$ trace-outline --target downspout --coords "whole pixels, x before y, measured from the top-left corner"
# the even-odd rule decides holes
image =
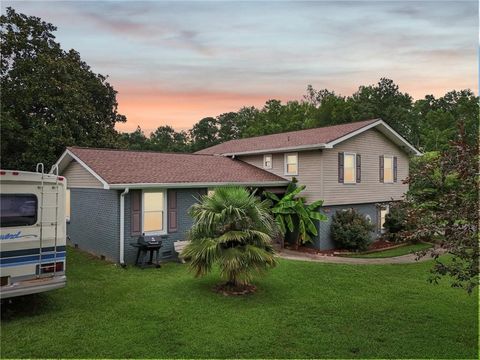
[[[124,259],[124,239],[125,207],[124,203],[125,201],[125,195],[129,193],[129,188],[127,187],[123,191],[120,196],[120,254],[119,261],[121,266],[124,267],[126,266]]]

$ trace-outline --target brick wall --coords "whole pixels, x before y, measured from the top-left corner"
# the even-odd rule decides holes
[[[105,256],[107,260],[118,262],[119,254],[119,192],[115,190],[93,189],[71,188],[71,216],[70,221],[67,225],[67,233],[72,244],[77,245],[81,249],[99,256]]]
[[[177,189],[177,212],[178,230],[174,233],[167,234],[167,239],[163,241],[163,246],[160,250],[160,255],[164,258],[170,258],[175,256],[173,242],[180,240],[185,240],[186,233],[190,228],[192,224],[192,219],[188,214],[188,210],[195,202],[195,198],[198,198],[198,189]],[[131,222],[130,203],[130,194],[125,195],[125,262],[128,264],[134,264],[137,249],[131,246],[130,243],[137,241],[138,236],[131,237],[131,230],[130,226]]]
[[[356,210],[366,216],[369,216],[372,222],[375,226],[375,230],[372,234],[372,240],[379,236],[378,222],[379,224],[379,211],[377,207],[377,203],[368,203],[366,204],[340,205],[332,206],[326,206],[322,207],[320,211],[328,217],[328,221],[324,222],[320,222],[319,227],[319,233],[318,237],[315,241],[314,247],[318,248],[321,250],[326,250],[335,248],[335,244],[331,238],[330,229],[333,215],[339,210],[352,208]]]

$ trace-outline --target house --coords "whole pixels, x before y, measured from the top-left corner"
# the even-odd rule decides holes
[[[163,246],[160,254],[164,259],[174,255],[173,241],[182,240],[193,223],[187,211],[197,200],[199,196],[216,187],[233,184],[271,190],[282,188],[288,185],[288,180],[244,162],[221,156],[104,149],[68,147],[57,162],[59,174],[67,179],[67,235],[74,245],[84,250],[118,263],[135,263],[136,249],[129,244],[135,242],[141,233],[164,235]]]
[[[306,185],[305,195],[308,202],[324,200],[322,211],[328,216],[328,221],[319,223],[319,235],[315,241],[314,247],[321,249],[330,249],[334,247],[330,234],[330,227],[333,214],[338,210],[353,208],[362,213],[376,225],[376,233],[381,233],[389,202],[401,199],[409,187],[403,181],[409,175],[409,156],[420,155],[419,151],[381,119],[374,119],[354,123],[282,133],[229,141],[197,152],[197,154],[219,155],[237,159],[291,181],[293,177],[297,178],[299,184]]]
[[[409,187],[401,181],[408,176],[409,156],[421,154],[381,119],[366,121],[269,135],[229,141],[191,154],[180,154],[71,147],[66,149],[56,164],[60,174],[67,179],[71,212],[67,226],[67,233],[72,243],[83,249],[120,263],[133,263],[136,251],[130,244],[142,233],[163,234],[166,238],[162,252],[163,257],[173,256],[173,242],[184,238],[191,225],[188,208],[197,201],[198,196],[216,187],[234,184],[281,192],[295,176],[299,183],[307,186],[305,193],[307,201],[324,200],[324,206],[319,210],[328,215],[329,221],[319,223],[319,234],[314,245],[322,250],[334,247],[330,237],[330,220],[335,211],[355,207],[377,225],[377,232],[381,232],[389,201],[400,200]]]

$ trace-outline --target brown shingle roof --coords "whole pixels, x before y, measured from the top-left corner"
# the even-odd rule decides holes
[[[380,119],[374,119],[370,120],[339,125],[294,131],[255,137],[242,139],[233,140],[204,149],[195,153],[197,154],[227,154],[247,152],[254,152],[264,150],[268,150],[324,144],[330,142],[366,126],[379,120]]]
[[[156,183],[160,184],[181,183],[244,183],[251,184],[285,182],[286,180],[268,172],[246,163],[221,156],[136,151],[89,148],[70,147],[67,149],[83,162],[109,184]]]

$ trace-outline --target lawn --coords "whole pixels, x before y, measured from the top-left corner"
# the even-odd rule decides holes
[[[194,279],[183,264],[167,263],[160,269],[121,268],[69,249],[68,258],[68,286],[64,289],[40,295],[18,299],[2,309],[1,357],[126,358],[178,357],[295,358],[478,358],[478,291],[469,296],[464,290],[450,288],[447,282],[432,286],[426,281],[431,262],[402,265],[342,265],[282,260],[278,267],[256,282],[259,289],[256,294],[243,297],[225,297],[210,290],[218,281],[216,273],[201,279]]]
[[[409,254],[428,249],[432,247],[432,244],[422,243],[416,244],[411,244],[399,247],[393,249],[389,249],[381,251],[366,253],[353,254],[345,255],[346,257],[359,258],[384,258],[400,256]]]

